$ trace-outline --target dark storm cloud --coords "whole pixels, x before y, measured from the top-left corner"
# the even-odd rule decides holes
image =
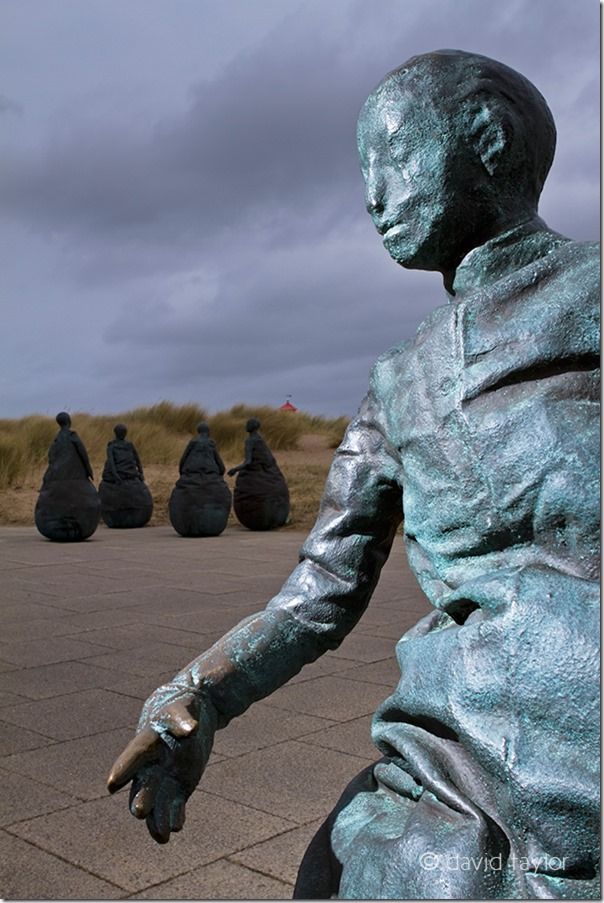
[[[265,239],[289,241],[343,216],[357,216],[362,195],[355,150],[354,125],[362,100],[383,74],[414,49],[424,49],[431,31],[441,44],[452,28],[442,25],[443,3],[423,4],[421,16],[413,6],[386,3],[378,16],[374,7],[363,2],[350,5],[346,29],[329,33],[322,30],[320,17],[286,19],[257,47],[233,61],[218,78],[193,85],[191,103],[183,113],[128,131],[109,120],[96,122],[90,115],[58,128],[46,147],[8,161],[5,203],[28,218],[44,220],[55,229],[86,229],[93,233],[136,233],[142,238],[158,236],[168,241],[195,225],[197,241],[218,231],[262,226]],[[544,26],[555,8],[570,36],[581,28],[586,4],[573,11],[551,0],[525,0],[520,3],[492,6],[490,15],[473,22],[472,44],[498,39],[507,61],[537,56],[528,75],[538,82],[552,79],[545,72],[557,36]],[[588,84],[577,83],[576,60],[561,60],[559,76],[566,94],[577,89],[575,109],[596,86],[597,71]],[[471,0],[455,3],[456,17],[472,20],[486,4]],[[568,145],[559,152],[572,170],[581,171],[576,149]],[[571,128],[580,147],[586,137]],[[536,32],[539,36],[539,54],[533,52]],[[506,30],[515,37],[506,47]]]
[[[330,411],[353,410],[371,359],[396,341],[411,335],[425,311],[443,301],[438,279],[431,274],[404,273],[389,260],[363,208],[363,190],[355,148],[355,120],[366,95],[386,73],[411,55],[439,47],[462,47],[496,57],[524,72],[544,93],[559,124],[559,147],[542,211],[552,226],[582,239],[597,236],[598,123],[597,14],[588,1],[571,6],[558,0],[512,0],[505,4],[475,0],[384,0],[380,3],[310,0],[263,12],[275,25],[207,71],[192,63],[189,83],[182,82],[180,104],[154,112],[148,86],[140,89],[141,116],[124,76],[114,80],[109,58],[104,76],[111,87],[101,103],[96,93],[69,89],[69,101],[59,106],[36,141],[13,142],[4,156],[2,203],[7,228],[18,221],[24,271],[17,273],[13,255],[9,261],[15,287],[14,317],[20,317],[19,292],[46,299],[39,316],[52,327],[52,311],[72,317],[82,352],[76,366],[88,374],[87,392],[96,381],[97,397],[81,406],[105,405],[114,390],[113,370],[136,404],[167,395],[177,400],[202,392],[201,401],[212,408],[242,400],[248,390],[258,401],[283,384],[303,405],[322,397],[315,384],[331,384]],[[212,4],[180,4],[180,29],[211,16]],[[170,63],[180,46],[175,40],[158,56],[157,83],[170,77]],[[95,8],[109,34],[122,9],[109,2]],[[250,6],[230,2],[239,16],[254,16]],[[83,309],[90,311],[95,327],[85,332]],[[39,276],[27,262],[38,261]],[[86,11],[78,6],[84,29]]]

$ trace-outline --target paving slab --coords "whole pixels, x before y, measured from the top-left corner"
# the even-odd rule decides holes
[[[365,714],[373,713],[379,703],[387,696],[379,686],[366,682],[343,678],[337,675],[325,676],[301,683],[291,683],[279,689],[266,699],[266,703],[281,708],[332,719],[338,721],[347,721]]]
[[[391,658],[394,653],[394,643],[388,638],[384,638],[354,632],[346,637],[340,646],[332,652],[334,656],[368,663]]]
[[[229,858],[233,861],[237,862],[293,885],[295,884],[300,864],[308,845],[323,822],[324,818],[320,818],[303,825],[299,826],[261,843],[253,845],[238,853],[232,854]]]
[[[23,776],[0,768],[0,780],[2,784],[2,793],[0,797],[0,826],[9,827],[39,815],[48,813],[50,815],[58,810],[62,810],[75,805],[77,801],[74,797]]]
[[[25,697],[9,692],[6,692],[0,689],[0,707],[7,705],[15,705],[16,703],[23,702],[27,701]]]
[[[352,720],[343,724],[338,724],[303,735],[298,738],[300,742],[334,750],[364,758],[371,762],[375,762],[381,755],[371,740],[371,729],[372,715],[367,715],[360,718]]]
[[[260,702],[241,716],[233,721],[225,728],[217,732],[215,736],[214,750],[229,758],[240,756],[258,750],[264,749],[284,740],[294,739],[303,735],[330,727],[334,722],[329,720],[278,709]]]
[[[99,733],[104,730],[136,724],[140,708],[137,699],[105,690],[93,689],[39,701],[4,707],[2,711],[2,720],[25,727],[33,725],[44,735],[56,740],[65,740]]]
[[[186,828],[164,845],[157,845],[147,833],[145,825],[131,816],[127,810],[127,793],[122,793],[119,798],[96,800],[11,826],[10,832],[27,840],[79,867],[84,868],[130,892],[136,892],[176,877],[191,870],[283,832],[293,826],[290,821],[268,814],[259,815],[258,810],[198,790],[187,807]]]
[[[73,740],[56,743],[40,748],[0,758],[0,768],[32,779],[83,800],[106,797],[106,777],[113,762],[124,747],[133,738],[133,730],[129,727]]]
[[[152,842],[144,825],[129,816],[126,790],[113,797],[105,796],[104,777],[117,751],[133,736],[143,699],[241,619],[264,606],[296,564],[304,535],[288,530],[261,534],[230,526],[219,538],[185,541],[169,527],[113,532],[102,525],[90,541],[71,545],[46,542],[33,528],[0,528],[0,737],[0,777],[5,788],[0,814],[0,859],[11,864],[10,874],[0,872],[0,897],[7,899],[183,899],[288,899],[306,845],[351,778],[379,755],[368,737],[372,713],[399,680],[394,648],[399,635],[430,609],[406,564],[401,543],[396,544],[368,611],[344,645],[305,668],[285,687],[253,707],[216,736],[215,748],[202,782],[188,803],[186,828],[163,847]]]
[[[210,864],[193,870],[170,881],[162,883],[132,896],[128,899],[165,900],[169,899],[192,900],[233,900],[242,899],[247,900],[290,899],[292,895],[293,885],[245,867],[228,859],[223,858]]]
[[[117,683],[120,675],[124,676],[125,672],[120,672],[116,669],[109,671],[105,668],[97,668],[89,662],[70,661],[23,669],[15,669],[0,675],[0,688],[9,693],[15,692],[20,697],[26,697],[30,700],[39,700],[74,693],[79,693],[86,689],[102,688],[111,683]]]
[[[191,638],[191,631],[187,631],[155,624],[144,623],[139,618],[136,622],[121,626],[111,624],[104,627],[87,630],[77,636],[81,642],[94,644],[97,654],[103,651],[101,647],[116,650],[144,650],[150,646],[164,644],[190,648],[197,640]]]
[[[84,640],[67,637],[46,637],[48,638],[31,641],[9,643],[0,642],[0,658],[4,661],[23,667],[37,666],[88,658],[105,652],[104,647]]]
[[[54,742],[53,740],[40,734],[22,727],[2,721],[0,714],[0,756],[4,756],[23,751],[47,746]]]
[[[394,654],[392,657],[379,661],[366,664],[355,664],[339,672],[339,676],[345,679],[353,679],[389,687],[392,692],[400,679],[400,670]]]
[[[93,875],[81,868],[74,866],[51,854],[0,829],[0,897],[4,900],[54,900],[74,899],[84,900],[117,899],[124,894],[120,888]]]
[[[302,824],[328,814],[348,782],[367,765],[366,759],[295,741],[289,741],[271,747],[269,754],[264,749],[242,757],[209,765],[202,779],[202,786],[205,791],[252,806],[263,812],[281,816],[297,823]]]
[[[175,673],[194,658],[198,656],[201,650],[197,644],[186,647],[165,643],[149,643],[144,648],[122,649],[118,651],[105,652],[89,657],[90,662],[93,666],[117,671],[141,677],[154,676],[168,669]]]

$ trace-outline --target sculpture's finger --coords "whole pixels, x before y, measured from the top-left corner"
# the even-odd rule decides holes
[[[172,801],[170,816],[171,829],[174,833],[182,830],[185,822],[185,813],[186,805],[184,799],[178,797]]]
[[[161,781],[162,773],[159,768],[152,768],[143,776],[134,778],[130,794],[129,808],[132,815],[137,818],[141,819],[146,818],[153,808],[160,785]]]
[[[147,815],[146,822],[148,830],[152,837],[157,843],[164,844],[168,842],[170,838],[170,826],[171,822],[170,811],[172,802],[169,792],[166,792],[165,785],[162,785],[157,793],[154,806],[151,812]]]
[[[150,728],[145,728],[129,743],[114,763],[108,778],[107,785],[109,792],[113,793],[125,786],[135,775],[142,766],[158,760],[160,756],[162,742],[157,732]]]
[[[198,722],[189,712],[184,702],[180,701],[176,701],[164,709],[161,715],[161,723],[167,732],[177,739],[189,736],[198,726]]]

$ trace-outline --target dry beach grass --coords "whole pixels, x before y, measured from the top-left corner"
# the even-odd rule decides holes
[[[291,413],[268,407],[235,406],[230,410],[211,415],[195,404],[177,406],[168,402],[161,402],[153,406],[113,415],[72,414],[73,426],[86,445],[97,481],[100,477],[105,458],[106,443],[113,437],[113,426],[121,420],[128,425],[130,438],[138,448],[155,504],[151,525],[168,523],[167,509],[169,496],[178,474],[178,461],[199,420],[207,420],[228,469],[243,460],[244,423],[250,416],[258,417],[262,423],[262,433],[271,447],[288,482],[291,500],[291,526],[297,529],[308,529],[314,521],[331,458],[347,424],[347,417],[327,418],[314,416],[301,412]],[[57,430],[55,419],[38,414],[16,420],[0,420],[0,525],[33,525],[33,511],[45,468],[48,448]]]

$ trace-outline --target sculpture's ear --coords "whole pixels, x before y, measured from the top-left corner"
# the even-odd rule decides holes
[[[493,176],[512,139],[512,127],[506,117],[502,117],[501,113],[494,111],[491,105],[484,101],[473,110],[470,118],[469,139],[489,175]]]

